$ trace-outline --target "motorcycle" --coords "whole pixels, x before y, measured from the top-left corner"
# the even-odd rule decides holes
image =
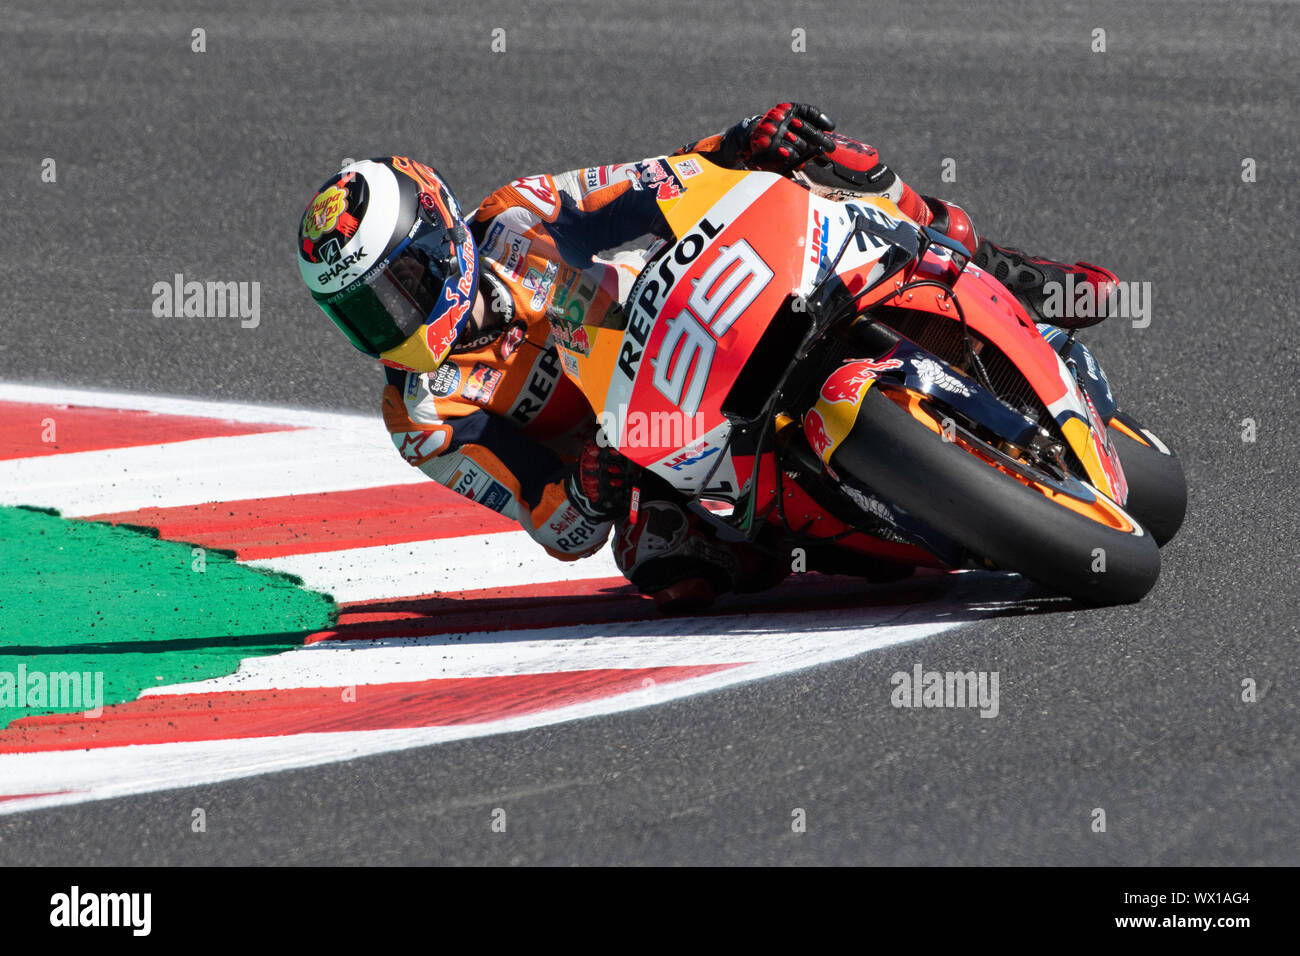
[[[922,567],[1010,570],[1065,596],[1096,605],[1139,601],[1158,580],[1161,547],[1176,535],[1185,512],[1186,486],[1179,460],[1151,430],[1120,409],[1094,355],[1069,332],[1037,324],[998,280],[973,265],[964,246],[908,218],[887,198],[829,199],[774,173],[722,169],[698,154],[657,160],[657,201],[675,237],[657,250],[621,299],[598,281],[558,283],[550,315],[564,374],[585,394],[601,425],[601,438],[644,470],[631,507],[644,495],[675,497],[727,540],[746,542],[777,555],[804,554],[808,568],[890,581]]]

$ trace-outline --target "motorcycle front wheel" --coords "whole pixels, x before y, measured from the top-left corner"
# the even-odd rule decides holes
[[[921,394],[879,384],[866,392],[852,431],[831,457],[832,468],[844,471],[1001,570],[1015,571],[1051,590],[1090,604],[1105,605],[1137,602],[1152,589],[1160,572],[1160,555],[1156,540],[1133,516],[1106,497],[1078,481],[1061,482],[965,434],[946,440],[941,416]]]
[[[1183,522],[1187,501],[1187,486],[1182,466],[1177,456],[1154,434],[1126,412],[1117,412],[1108,422],[1108,433],[1119,455],[1129,489],[1125,507],[1148,529],[1159,546],[1163,547],[1175,537]]]

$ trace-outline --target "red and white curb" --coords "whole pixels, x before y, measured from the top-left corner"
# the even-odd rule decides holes
[[[435,485],[396,456],[380,418],[272,407],[0,384],[0,499],[0,504],[52,507],[67,515],[157,526],[163,537],[234,550],[239,560],[299,575],[308,587],[331,593],[342,607],[338,626],[283,654],[246,659],[232,676],[153,689],[91,721],[77,717],[15,737],[0,731],[0,813],[197,785],[466,738],[504,733],[647,706],[932,636],[995,607],[976,608],[949,589],[918,603],[925,582],[904,585],[898,598],[864,598],[856,581],[810,577],[700,616],[664,619],[622,581],[607,550],[580,562],[556,562],[509,522]],[[91,441],[52,453],[28,427],[46,417],[67,424],[79,415],[97,424]]]

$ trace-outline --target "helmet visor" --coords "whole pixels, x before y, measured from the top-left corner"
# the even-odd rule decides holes
[[[425,217],[416,236],[405,241],[382,266],[369,273],[362,282],[330,297],[318,300],[318,304],[358,349],[376,356],[400,345],[423,325],[436,309],[446,283],[459,280],[460,270],[450,229]]]

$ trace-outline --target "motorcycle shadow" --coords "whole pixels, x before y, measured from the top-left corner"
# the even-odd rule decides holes
[[[316,634],[310,641],[378,641],[439,638],[449,642],[468,639],[476,642],[574,638],[575,628],[605,630],[621,624],[661,622],[668,632],[691,630],[685,621],[700,620],[699,629],[715,633],[726,630],[730,622],[740,632],[810,631],[842,628],[859,621],[864,627],[879,624],[951,625],[990,618],[1072,612],[1084,607],[1069,598],[1053,595],[1015,574],[981,571],[941,572],[922,570],[909,579],[876,584],[860,578],[812,573],[794,575],[767,591],[723,595],[709,608],[678,615],[664,615],[651,600],[618,577],[529,587],[480,590],[469,594],[454,593],[368,602],[343,609],[336,627]]]

